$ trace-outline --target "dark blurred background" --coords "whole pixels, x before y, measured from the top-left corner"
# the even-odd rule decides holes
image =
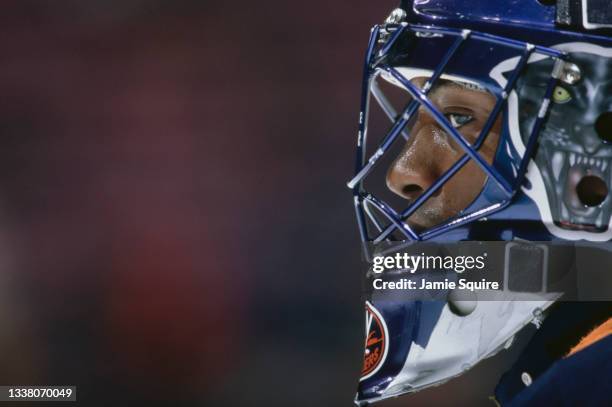
[[[80,405],[328,406],[351,406],[362,360],[361,260],[351,196],[344,184],[352,172],[362,57],[371,25],[381,22],[398,1],[211,2],[207,1],[82,0],[46,1],[2,1],[0,48],[0,385],[77,384]],[[487,398],[509,358],[507,354],[446,385],[380,405],[384,406],[419,405],[493,405]]]

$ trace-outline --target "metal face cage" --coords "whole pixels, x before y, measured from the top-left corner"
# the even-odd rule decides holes
[[[402,240],[418,241],[431,239],[453,229],[497,212],[506,207],[524,182],[528,164],[533,154],[537,139],[549,109],[550,99],[557,82],[563,74],[566,54],[557,50],[507,38],[474,31],[448,28],[440,28],[404,23],[389,22],[372,27],[365,58],[357,143],[355,176],[346,184],[353,190],[355,211],[362,243],[375,243],[397,239],[392,236],[399,231]],[[463,156],[449,168],[403,210],[397,212],[388,203],[366,190],[364,181],[398,138],[402,139],[410,137],[409,123],[421,106],[463,151]],[[430,99],[427,95],[435,86],[447,68],[457,57],[458,50],[469,46],[513,52],[518,57],[514,69],[509,72],[505,86],[492,89],[498,97],[475,142],[471,143],[456,129]],[[500,170],[497,160],[490,165],[479,151],[500,114],[506,108],[508,96],[515,88],[517,81],[531,57],[537,54],[541,57],[552,58],[552,69],[544,91],[539,111],[525,143],[525,151],[515,164],[515,168],[510,174]],[[493,183],[501,192],[498,199],[481,208],[464,212],[434,227],[418,232],[405,221],[470,161],[474,161],[487,177],[487,182]],[[399,71],[393,55],[408,42],[428,41],[433,38],[443,38],[449,42],[437,64],[432,66],[431,75],[420,88]],[[373,153],[369,155],[365,148],[368,135],[368,121],[372,96],[390,121],[392,126],[381,139]],[[382,75],[391,78],[408,92],[411,98],[402,110],[397,110],[391,105],[375,80]],[[500,145],[504,142],[500,135]]]

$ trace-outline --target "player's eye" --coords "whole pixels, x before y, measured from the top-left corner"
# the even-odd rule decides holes
[[[569,102],[572,98],[571,94],[565,88],[558,86],[554,88],[553,95],[553,101],[558,104],[561,104]]]
[[[455,128],[459,128],[469,123],[474,120],[473,116],[464,114],[450,113],[448,113],[445,115],[450,122],[453,127]]]

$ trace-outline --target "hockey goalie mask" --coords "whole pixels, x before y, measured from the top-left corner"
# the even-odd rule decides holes
[[[369,247],[392,241],[420,241],[501,240],[609,242],[612,238],[612,203],[609,195],[612,167],[612,43],[606,13],[597,13],[598,2],[583,0],[585,7],[578,10],[557,7],[529,0],[510,5],[494,2],[475,2],[468,11],[453,1],[406,1],[381,25],[373,27],[366,51],[354,177],[349,180],[361,239]],[[548,300],[520,302],[503,290],[497,301],[482,302],[468,315],[453,314],[445,301],[401,301],[369,297],[366,306],[366,352],[357,400],[358,405],[412,391],[449,380],[500,349],[513,335],[553,302]]]
[[[372,31],[366,62],[355,175],[347,184],[353,189],[358,223],[363,241],[450,239],[507,239],[517,237],[532,240],[574,240],[607,241],[612,237],[609,191],[612,145],[612,98],[608,95],[612,81],[612,44],[607,37],[562,32],[540,32],[541,45],[466,29],[441,28],[404,23],[379,26]],[[495,229],[476,221],[484,219],[496,224]]]

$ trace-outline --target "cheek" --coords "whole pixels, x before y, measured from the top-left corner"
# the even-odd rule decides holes
[[[486,174],[475,161],[471,160],[452,178],[448,185],[448,192],[452,194],[451,199],[457,210],[462,210],[476,198],[483,188],[486,178]],[[485,141],[479,151],[479,153],[489,164],[493,164],[499,141],[499,133],[501,125],[501,118],[499,118],[493,126]],[[474,141],[480,132],[474,132],[475,134],[469,135],[474,137]]]
[[[481,149],[480,148],[480,153],[487,163],[492,164],[497,150],[499,139],[499,133],[491,133],[489,137],[483,145]]]
[[[480,193],[485,183],[486,177],[485,173],[475,161],[471,160],[447,183],[448,200],[454,210],[461,210],[471,203]],[[479,151],[479,153],[489,164],[493,163],[499,140],[499,132],[495,131],[498,126],[494,126],[486,140]]]
[[[467,207],[480,193],[484,185],[486,177],[481,168],[475,162],[470,161],[452,178],[446,186],[444,193],[444,197],[448,212],[453,215]]]

